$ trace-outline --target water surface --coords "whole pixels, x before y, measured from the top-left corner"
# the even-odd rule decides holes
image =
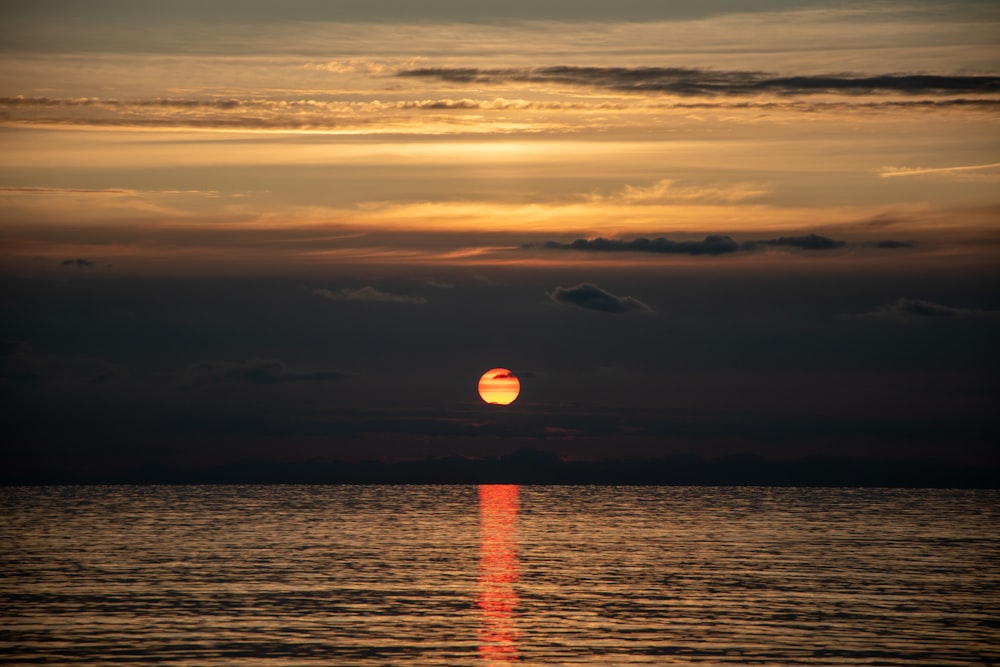
[[[65,487],[0,489],[0,661],[17,664],[308,665],[616,665],[653,664],[964,665],[1000,662],[1000,491],[638,487],[531,487],[487,486],[275,486]]]

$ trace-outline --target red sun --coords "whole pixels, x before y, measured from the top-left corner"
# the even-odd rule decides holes
[[[520,383],[518,379],[510,370],[503,368],[493,368],[484,373],[479,380],[478,387],[479,394],[484,402],[491,404],[507,405],[513,402],[518,396],[520,392]]]

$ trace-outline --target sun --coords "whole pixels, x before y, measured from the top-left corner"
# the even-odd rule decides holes
[[[520,392],[520,383],[518,379],[510,370],[503,368],[493,368],[484,373],[481,377],[478,384],[478,391],[483,401],[490,404],[507,405],[513,402],[518,396]]]

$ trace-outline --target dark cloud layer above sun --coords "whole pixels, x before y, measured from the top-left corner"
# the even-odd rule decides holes
[[[785,95],[804,95],[830,93],[865,94],[892,92],[906,94],[979,94],[1000,92],[1000,76],[978,76],[906,74],[879,74],[875,75],[841,74],[798,76],[783,76],[757,71],[730,71],[672,67],[602,67],[550,66],[530,68],[419,68],[400,70],[396,76],[427,78],[462,84],[500,84],[515,83],[548,84],[588,87],[622,92],[671,94],[684,96],[751,95],[766,93]]]

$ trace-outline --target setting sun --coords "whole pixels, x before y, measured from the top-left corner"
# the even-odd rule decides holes
[[[507,405],[511,403],[518,397],[520,390],[520,383],[518,379],[510,370],[502,368],[493,368],[482,375],[478,384],[478,390],[481,397],[486,403],[492,404]]]

